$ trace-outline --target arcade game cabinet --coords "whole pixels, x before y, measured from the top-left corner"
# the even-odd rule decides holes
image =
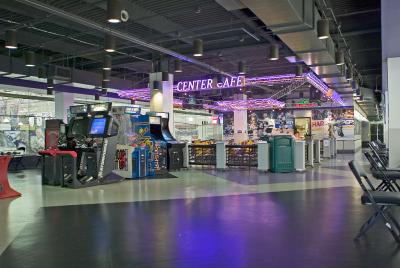
[[[141,178],[154,176],[154,143],[150,135],[149,116],[141,114],[141,108],[138,106],[129,106],[127,107],[113,107],[113,116],[120,126],[120,130],[118,135],[115,172],[119,175],[125,178]]]
[[[62,120],[58,119],[49,119],[45,121],[45,149],[58,149],[59,146],[66,143],[66,126],[64,122]]]
[[[66,146],[66,126],[62,120],[58,119],[49,119],[45,121],[45,149],[38,152],[41,156],[42,160],[42,184],[46,185],[50,185],[57,186],[61,185],[63,176],[62,171],[62,162],[60,156],[60,152],[66,153],[66,151],[60,151],[58,147]]]
[[[63,160],[63,186],[74,188],[88,187],[103,184],[107,184],[121,181],[123,178],[113,172],[119,126],[110,114],[111,110],[111,103],[101,103],[87,106],[86,105],[70,107],[71,118],[67,134],[68,143],[65,149],[76,151],[76,157],[68,157]]]
[[[168,122],[169,124],[169,114],[167,113],[155,112],[157,113],[151,112],[153,113],[149,113],[150,117],[150,131],[154,138],[155,139],[161,141],[167,145],[167,166],[168,170],[175,170],[179,169],[183,167],[183,149],[186,145],[186,144],[178,141],[173,137],[169,129]]]

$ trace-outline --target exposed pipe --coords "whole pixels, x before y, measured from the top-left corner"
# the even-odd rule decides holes
[[[119,38],[142,46],[171,56],[182,60],[202,67],[209,70],[226,75],[231,77],[232,75],[221,70],[208,64],[186,56],[173,51],[138,38],[127,33],[105,27],[105,26],[76,15],[46,4],[39,2],[35,0],[15,0],[15,1],[35,8],[55,15],[73,22],[78,23],[86,27],[100,31],[105,33],[109,33]]]

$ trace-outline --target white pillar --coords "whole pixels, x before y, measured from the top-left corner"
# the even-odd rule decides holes
[[[307,165],[312,166],[313,168],[314,164],[314,144],[313,140],[309,139],[307,139],[307,142],[306,140],[308,146],[307,148],[308,160]]]
[[[304,171],[306,162],[305,159],[305,141],[301,140],[297,140],[295,141],[294,156],[294,167],[296,171]]]
[[[169,129],[174,136],[174,129],[173,124],[174,120],[173,107],[173,74],[168,74],[168,81],[162,81],[162,72],[158,72],[154,73],[149,73],[149,80],[151,92],[150,107],[151,112],[169,112]],[[160,90],[153,90],[153,81],[159,81],[161,86]]]
[[[223,142],[216,142],[216,168],[219,169],[226,169],[226,152],[225,143]]]
[[[400,166],[400,126],[400,121],[399,117],[400,111],[400,105],[397,103],[400,98],[400,92],[398,89],[400,85],[400,57],[396,58],[391,58],[387,59],[388,73],[387,80],[388,78],[388,103],[385,105],[388,105],[388,133],[389,155],[389,166],[393,168]]]
[[[67,111],[69,107],[74,105],[74,95],[73,93],[59,92],[55,92],[55,96],[54,100],[55,104],[55,118],[58,119],[62,119],[65,123],[69,123],[67,121]]]
[[[400,27],[398,27],[398,19],[400,12],[400,1],[396,0],[387,0],[381,1],[381,5],[382,53],[382,88],[384,93],[385,107],[385,137],[388,139],[384,141],[388,144],[389,150],[389,167],[393,168],[400,166],[400,122],[399,118],[400,110],[400,105],[398,105],[398,101],[400,98],[400,93],[399,89],[400,83],[400,78],[399,74],[400,70],[400,51],[399,47],[400,39]]]
[[[247,120],[247,110],[235,110],[234,113],[234,139],[235,143],[240,143],[248,140],[248,136],[247,127],[248,129]],[[235,94],[234,97],[235,100],[247,100],[247,96],[244,94]]]
[[[320,140],[314,140],[315,160],[314,159],[315,163],[319,163],[321,162],[320,149],[320,144],[321,144]]]
[[[257,153],[258,161],[258,165],[257,167],[259,171],[268,171],[270,167],[269,162],[269,143],[265,141],[259,141],[257,144],[258,151]]]

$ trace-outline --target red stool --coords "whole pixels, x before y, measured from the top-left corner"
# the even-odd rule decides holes
[[[20,197],[21,195],[22,194],[16,191],[11,188],[8,179],[8,167],[10,162],[12,158],[11,156],[0,156],[0,199],[16,197]]]

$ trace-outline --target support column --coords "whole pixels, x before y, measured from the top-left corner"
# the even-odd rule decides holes
[[[393,168],[400,166],[400,139],[398,138],[400,135],[400,120],[397,118],[400,113],[400,107],[397,102],[400,98],[400,91],[398,90],[400,85],[400,79],[399,75],[400,71],[400,51],[399,47],[400,39],[400,27],[398,27],[398,17],[400,13],[400,1],[396,0],[386,0],[381,2],[382,53],[382,86],[385,102],[385,110],[384,125],[386,142],[389,148],[389,167]]]
[[[234,139],[235,143],[240,143],[248,140],[248,136],[247,127],[248,129],[247,120],[247,110],[235,110],[234,113]],[[234,97],[235,100],[247,100],[247,96],[244,94],[235,94]]]
[[[67,118],[68,112],[69,107],[74,105],[74,95],[73,93],[59,92],[55,92],[55,96],[54,100],[55,104],[55,118],[57,119],[61,119],[66,123],[68,123]]]
[[[174,129],[173,124],[174,120],[173,107],[173,74],[168,74],[168,81],[162,81],[163,72],[156,72],[154,73],[150,73],[149,78],[151,92],[150,107],[151,112],[169,112],[169,129],[174,136]],[[154,81],[160,81],[160,89],[155,91],[154,87]]]

